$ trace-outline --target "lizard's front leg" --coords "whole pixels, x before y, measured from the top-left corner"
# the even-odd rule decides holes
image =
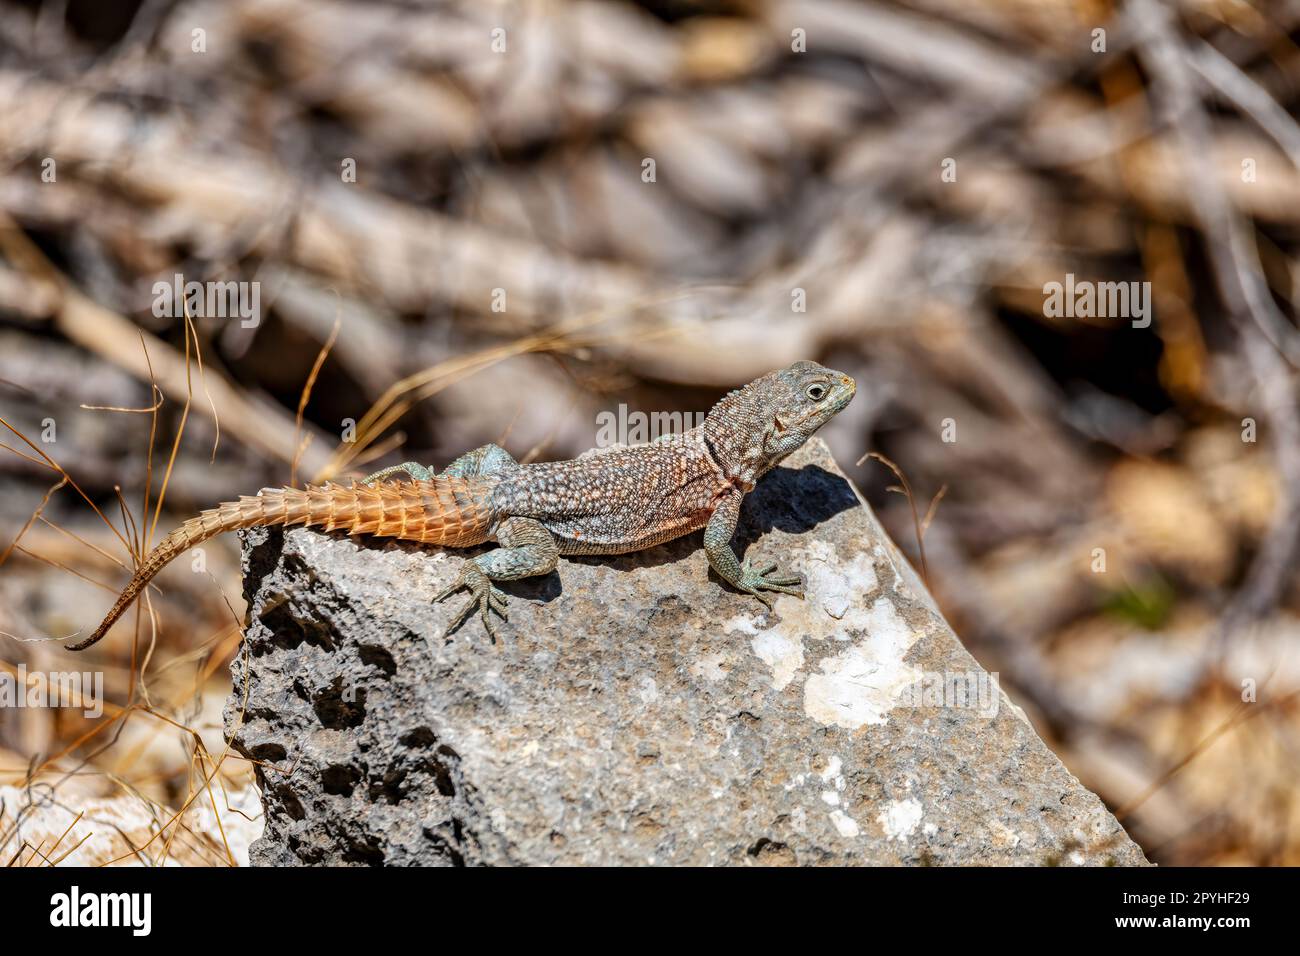
[[[447,633],[454,631],[477,609],[484,625],[494,642],[497,638],[489,612],[496,612],[503,620],[507,618],[507,595],[490,583],[495,580],[513,580],[550,573],[558,562],[559,549],[554,537],[540,522],[530,518],[510,517],[501,521],[496,530],[497,541],[502,546],[464,563],[457,579],[434,598],[435,603],[464,588],[471,592],[470,598],[447,628]]]
[[[722,500],[713,513],[704,531],[704,546],[710,564],[719,576],[735,587],[756,597],[771,609],[773,600],[761,591],[774,591],[793,595],[802,599],[801,578],[797,575],[777,573],[778,567],[776,563],[767,564],[760,569],[747,561],[742,565],[730,545],[739,516],[743,493],[737,489]]]

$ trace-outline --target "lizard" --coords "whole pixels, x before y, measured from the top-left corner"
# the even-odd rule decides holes
[[[68,648],[80,651],[98,642],[160,570],[179,554],[220,533],[257,526],[297,525],[408,540],[453,548],[469,548],[493,541],[499,546],[464,562],[455,580],[432,599],[437,603],[464,589],[470,596],[446,629],[449,635],[477,611],[490,638],[497,640],[492,614],[508,621],[508,597],[495,583],[551,573],[561,555],[611,555],[644,549],[704,528],[703,544],[709,563],[722,580],[773,608],[769,591],[803,597],[800,576],[780,571],[776,563],[741,562],[730,545],[745,494],[768,472],[849,404],[857,389],[852,377],[805,360],[761,377],[719,399],[698,427],[644,444],[592,450],[570,460],[520,464],[501,446],[490,443],[457,458],[439,473],[413,461],[383,469],[357,482],[274,488],[202,512],[173,530],[145,557],[103,621],[90,637]]]

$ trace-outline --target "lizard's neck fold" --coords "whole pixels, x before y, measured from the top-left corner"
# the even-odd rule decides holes
[[[726,476],[752,485],[771,465],[765,460],[764,437],[771,424],[761,403],[757,401],[747,388],[731,392],[718,402],[708,414],[702,426],[703,437],[710,453]]]

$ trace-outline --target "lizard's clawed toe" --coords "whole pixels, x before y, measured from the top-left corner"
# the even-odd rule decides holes
[[[746,563],[740,585],[742,589],[756,597],[770,609],[774,608],[772,598],[761,592],[768,591],[788,594],[803,599],[802,578],[796,574],[774,574],[778,569],[778,565],[772,562],[760,568]]]
[[[477,610],[489,636],[496,643],[497,635],[490,614],[495,613],[504,620],[508,618],[508,595],[491,584],[490,580],[482,570],[472,563],[467,563],[453,583],[435,596],[434,602],[438,603],[460,590],[468,589],[472,594],[446,628],[445,635],[449,635],[460,627]]]

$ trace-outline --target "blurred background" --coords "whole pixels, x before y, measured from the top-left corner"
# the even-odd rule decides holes
[[[225,755],[220,722],[243,609],[234,536],[211,542],[200,566],[179,561],[158,579],[150,617],[132,612],[88,656],[67,655],[57,640],[94,626],[128,577],[132,552],[202,507],[263,486],[366,473],[405,459],[439,463],[488,440],[524,459],[566,458],[594,445],[599,411],[704,411],[725,391],[795,359],[812,358],[855,376],[860,393],[823,437],[918,566],[957,631],[1077,776],[1105,799],[1153,861],[1165,864],[1300,864],[1300,598],[1295,571],[1300,520],[1300,415],[1295,398],[1300,290],[1300,2],[1026,0],[537,2],[307,0],[0,2],[0,481],[0,668],[12,674],[92,668],[105,673],[105,711],[0,708],[0,861],[238,863],[260,825],[248,762]],[[1050,283],[1148,283],[1149,318],[1048,307]],[[159,288],[179,277],[257,295],[248,315],[158,309]],[[885,454],[906,476],[914,501],[888,490],[898,480],[870,452]],[[922,540],[914,518],[940,496]]]

